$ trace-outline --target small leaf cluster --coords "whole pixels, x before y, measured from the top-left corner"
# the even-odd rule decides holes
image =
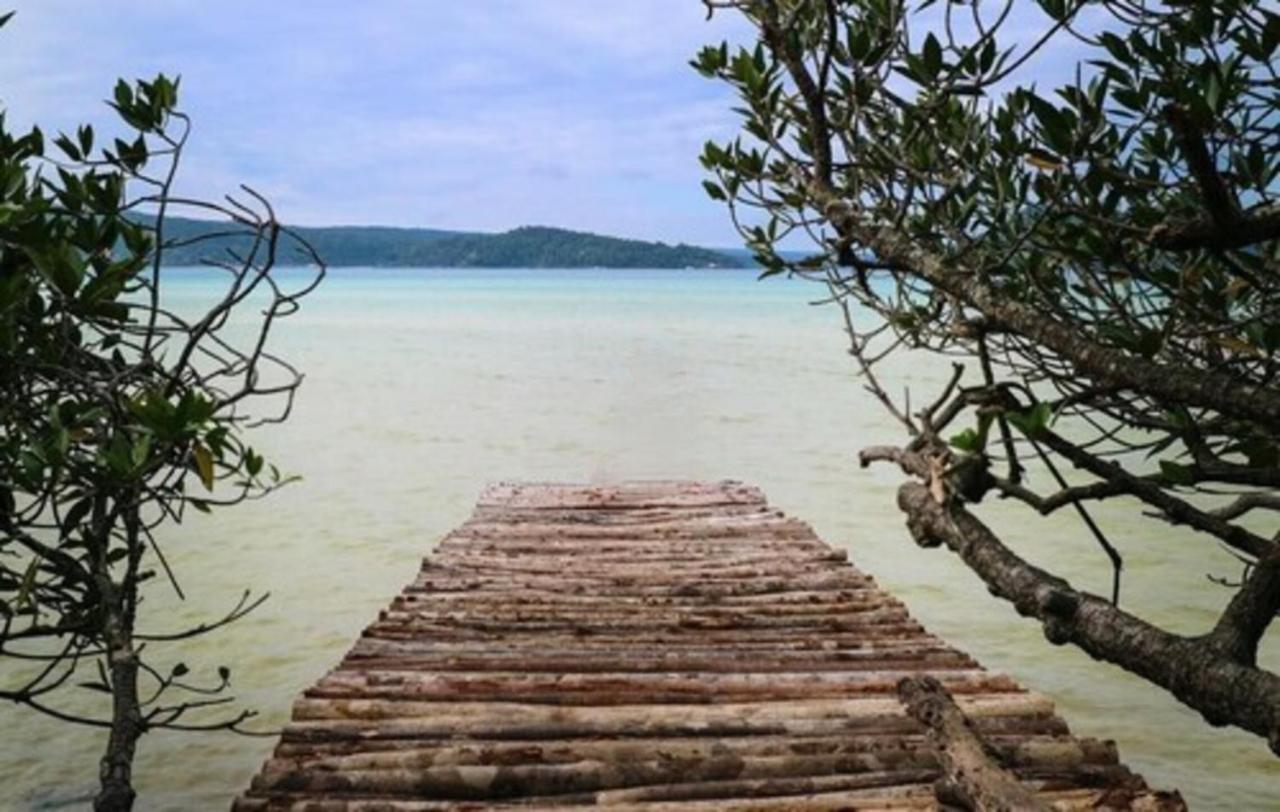
[[[109,689],[102,658],[128,644],[141,596],[140,585],[161,572],[182,593],[162,553],[157,530],[184,517],[187,506],[202,511],[262,495],[289,481],[246,441],[243,401],[263,390],[291,392],[297,381],[269,388],[261,382],[265,335],[247,352],[216,336],[233,308],[267,277],[270,265],[244,261],[229,295],[201,318],[171,312],[162,293],[165,210],[171,203],[170,185],[184,143],[188,121],[178,108],[179,81],[162,76],[116,85],[110,102],[125,135],[105,139],[88,124],[50,138],[39,128],[15,133],[0,114],[0,656],[23,648],[52,662],[41,678],[14,692],[0,685],[0,696],[44,708],[40,696],[64,683],[80,662],[96,660],[103,677],[85,686]],[[243,206],[230,213],[248,225],[245,243],[270,259],[279,229],[273,222],[250,220]],[[156,699],[155,719],[168,723],[187,711],[185,704],[166,708]],[[267,317],[296,310],[296,296],[278,295]],[[172,686],[161,679],[155,698]],[[233,618],[257,604],[244,602]]]

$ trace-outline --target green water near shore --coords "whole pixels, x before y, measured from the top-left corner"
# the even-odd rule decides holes
[[[858,469],[855,452],[863,445],[898,442],[902,435],[854,379],[835,310],[806,304],[822,292],[801,282],[757,281],[748,273],[648,271],[343,271],[333,275],[295,318],[281,324],[276,347],[308,374],[292,420],[258,443],[281,467],[305,478],[269,500],[191,521],[166,536],[166,550],[189,593],[184,603],[157,583],[142,613],[158,632],[222,613],[248,588],[273,594],[254,616],[173,654],[199,675],[229,664],[241,704],[259,709],[264,729],[283,723],[293,698],[337,662],[359,632],[415,572],[423,552],[467,516],[482,485],[497,478],[604,482],[628,478],[735,478],[761,485],[775,505],[807,521],[901,598],[930,630],[1053,699],[1078,734],[1117,739],[1124,759],[1156,786],[1179,787],[1196,809],[1265,810],[1280,806],[1280,766],[1258,738],[1232,730],[1214,730],[1162,692],[1073,650],[1049,647],[1034,625],[993,599],[950,553],[916,549],[905,533],[893,496],[902,476],[889,468]],[[1178,632],[1207,629],[1229,594],[1207,584],[1206,573],[1235,575],[1234,563],[1212,543],[1177,529],[1134,520],[1131,507],[1108,502],[1099,517],[1128,560],[1124,605]],[[136,768],[141,810],[225,809],[273,746],[273,738],[160,734],[144,737]],[[74,809],[93,788],[102,737],[5,706],[0,747],[0,808],[29,809],[65,800]],[[1021,554],[1099,593],[1110,589],[1106,562],[1069,514],[1041,521],[1004,504],[980,510]],[[911,359],[885,372],[891,390],[910,383],[922,400],[938,388],[943,368],[929,359]],[[191,271],[171,278],[174,299],[192,304],[213,292],[217,277]],[[1262,659],[1280,668],[1280,647],[1273,639]]]

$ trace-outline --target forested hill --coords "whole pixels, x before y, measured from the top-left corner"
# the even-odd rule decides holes
[[[549,227],[522,227],[498,234],[411,228],[341,226],[337,227],[306,227],[294,229],[310,242],[330,266],[527,268],[731,268],[744,266],[742,259],[699,247],[616,238]],[[225,256],[224,248],[235,247],[235,237],[222,237],[170,249],[165,262],[169,265],[193,265],[208,257]],[[183,241],[201,234],[223,230],[220,223],[172,217],[166,219],[165,238]],[[287,264],[291,258],[284,254],[280,263]]]

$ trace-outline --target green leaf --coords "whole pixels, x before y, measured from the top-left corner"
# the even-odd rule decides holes
[[[252,477],[256,476],[262,469],[264,462],[264,458],[260,455],[255,453],[252,448],[246,449],[244,457],[245,471]]]
[[[1040,127],[1041,135],[1047,145],[1056,153],[1062,155],[1070,154],[1073,137],[1074,117],[1033,93],[1028,91],[1025,96],[1031,111]]]
[[[115,476],[124,477],[129,475],[133,469],[131,453],[132,445],[123,432],[113,435],[105,450],[101,452],[102,460],[108,470]]]
[[[133,105],[133,95],[131,87],[124,79],[119,79],[114,88],[114,98],[117,105],[122,108],[121,112]]]
[[[61,528],[63,535],[70,535],[83,521],[88,515],[93,505],[93,497],[83,497],[74,503],[62,516]]]
[[[1159,463],[1161,473],[1165,480],[1174,485],[1189,485],[1194,483],[1193,469],[1189,466],[1166,460],[1161,460]]]
[[[708,196],[714,200],[725,201],[727,198],[720,186],[713,182],[705,179],[702,184]]]
[[[54,143],[73,161],[80,161],[83,155],[79,147],[65,134],[61,134],[54,139]]]
[[[84,280],[85,274],[85,262],[67,242],[60,242],[42,249],[28,248],[27,253],[33,264],[55,289],[66,296],[73,296]]]
[[[991,68],[994,63],[996,55],[996,44],[994,39],[988,39],[982,50],[979,59],[979,66],[982,73],[987,73]]]
[[[863,64],[871,49],[870,30],[865,26],[850,26],[848,33],[846,46],[852,61]]]
[[[1048,402],[1040,401],[1026,411],[1009,413],[1007,417],[1008,422],[1028,437],[1034,437],[1049,427],[1052,414],[1052,410]]]
[[[981,438],[978,432],[972,428],[968,428],[950,438],[950,445],[962,451],[969,452],[975,452],[980,450]]]
[[[141,434],[134,442],[131,451],[131,459],[135,468],[142,468],[147,461],[151,450],[151,436],[148,434]]]
[[[942,69],[943,63],[943,56],[940,42],[933,33],[929,33],[924,42],[922,56],[925,69],[931,78],[936,77]]]
[[[1065,0],[1039,0],[1039,4],[1048,16],[1056,20],[1062,20],[1067,16],[1068,4]]]
[[[1204,83],[1204,92],[1205,102],[1211,111],[1218,112],[1220,108],[1220,103],[1222,99],[1222,85],[1216,70],[1209,70]]]

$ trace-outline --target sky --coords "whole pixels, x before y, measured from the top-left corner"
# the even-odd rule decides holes
[[[699,76],[687,63],[702,45],[726,39],[744,41],[750,32],[731,14],[717,14],[709,23],[698,0],[366,0],[360,2],[321,0],[8,0],[17,15],[0,33],[0,100],[12,125],[39,123],[48,131],[113,120],[104,103],[117,77],[182,76],[181,105],[195,123],[179,185],[180,191],[216,199],[245,182],[269,196],[283,221],[305,225],[374,224],[496,231],[533,223],[639,238],[729,247],[741,243],[722,205],[707,199],[697,158],[706,139],[729,139],[737,130],[731,89]]]
[[[104,103],[117,76],[182,75],[181,105],[195,120],[180,187],[214,198],[246,182],[268,195],[285,221],[306,224],[378,224],[497,231],[527,224],[551,225],[631,237],[732,246],[739,242],[722,206],[705,198],[697,157],[705,140],[734,133],[731,91],[701,77],[686,64],[701,46],[735,34],[727,14],[708,22],[696,0],[528,0],[309,2],[208,0],[9,0],[17,15],[0,33],[0,97],[12,125],[41,124],[47,131],[112,120]]]

